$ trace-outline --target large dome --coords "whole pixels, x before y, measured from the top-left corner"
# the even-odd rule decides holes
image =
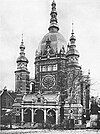
[[[48,41],[48,38],[51,42],[51,46],[55,52],[58,50],[58,53],[63,46],[66,50],[66,48],[67,44],[65,38],[62,36],[63,35],[58,32],[56,32],[52,33],[54,32],[50,33],[50,32],[46,34],[43,38],[40,43],[37,51],[39,52],[39,53],[44,51],[47,39]]]

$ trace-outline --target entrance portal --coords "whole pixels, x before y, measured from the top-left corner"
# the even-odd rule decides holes
[[[47,113],[47,122],[51,124],[55,124],[56,122],[56,114],[54,110],[52,109],[50,109]]]
[[[43,123],[44,121],[44,111],[40,109],[39,109],[35,111],[34,119],[35,123]]]

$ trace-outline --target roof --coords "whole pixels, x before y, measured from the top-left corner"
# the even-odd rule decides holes
[[[67,56],[72,55],[78,55],[79,57],[79,52],[75,49],[70,49],[66,54]]]
[[[8,91],[8,92],[15,100],[16,96],[16,93],[13,91]]]
[[[21,106],[21,103],[15,103],[14,102],[13,107],[17,107]]]
[[[43,97],[44,95],[44,99],[51,102],[52,101],[58,101],[59,99],[59,98],[58,94],[44,94]]]
[[[23,96],[23,101],[32,101],[32,100],[37,98],[35,94],[27,94]]]
[[[58,94],[41,94],[37,93],[35,94],[27,94],[23,96],[23,101],[30,101],[37,100],[38,97],[39,99],[39,97],[49,102],[54,102],[59,100],[59,98]]]
[[[4,90],[0,90],[0,96],[5,92],[14,100],[16,97],[16,93],[13,91],[12,91],[6,89],[2,89]]]
[[[65,49],[67,45],[65,44],[67,44],[65,39],[62,34],[58,33],[60,32],[56,32],[52,33],[54,32],[50,33],[50,32],[46,34],[43,38],[40,43],[37,51],[40,53],[42,51],[43,52],[45,48],[46,42],[48,39],[48,37],[51,42],[51,44],[50,44],[54,51],[56,52],[58,49],[58,53],[60,50],[60,48],[61,50],[63,45]]]
[[[28,63],[28,59],[24,56],[20,56],[17,58],[17,62],[24,62]]]
[[[0,90],[0,97],[3,92],[3,90]]]

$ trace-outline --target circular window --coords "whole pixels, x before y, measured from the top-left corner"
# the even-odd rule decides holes
[[[49,88],[48,89],[53,87],[55,83],[55,79],[54,76],[50,75],[46,75],[42,80],[42,84],[45,88]]]

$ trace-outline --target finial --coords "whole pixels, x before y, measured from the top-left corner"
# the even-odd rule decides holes
[[[22,35],[22,39],[20,47],[20,53],[21,55],[25,55],[24,51],[25,47],[23,44],[24,44],[23,39],[23,33]]]
[[[7,91],[7,87],[5,86],[3,90],[6,91]]]
[[[90,75],[90,68],[88,71],[88,75]]]
[[[49,28],[47,29],[51,32],[57,32],[59,29],[59,27],[57,23],[59,23],[57,21],[57,17],[56,4],[54,0],[53,0],[52,5],[51,3],[52,9],[50,15],[51,15],[50,24]]]
[[[21,43],[23,46],[24,41],[23,43],[23,32],[22,35],[22,39]]]
[[[73,27],[74,23],[72,23],[72,31],[70,39],[71,44],[75,44],[76,39],[74,35],[74,32]]]
[[[24,53],[25,47],[24,45],[23,42],[24,44],[23,39],[23,34],[20,35],[22,35],[21,38],[22,39],[21,42],[19,49],[20,47],[20,57],[17,58],[17,63],[22,61],[23,62],[29,63],[28,62],[28,60],[25,56],[25,51]],[[26,66],[27,66],[27,65],[26,64]],[[18,67],[19,69],[19,66]]]
[[[72,21],[72,34],[71,32],[72,36],[74,34],[74,30],[73,26],[74,28],[74,23]]]
[[[52,4],[55,3],[56,5],[55,0],[53,0]]]

